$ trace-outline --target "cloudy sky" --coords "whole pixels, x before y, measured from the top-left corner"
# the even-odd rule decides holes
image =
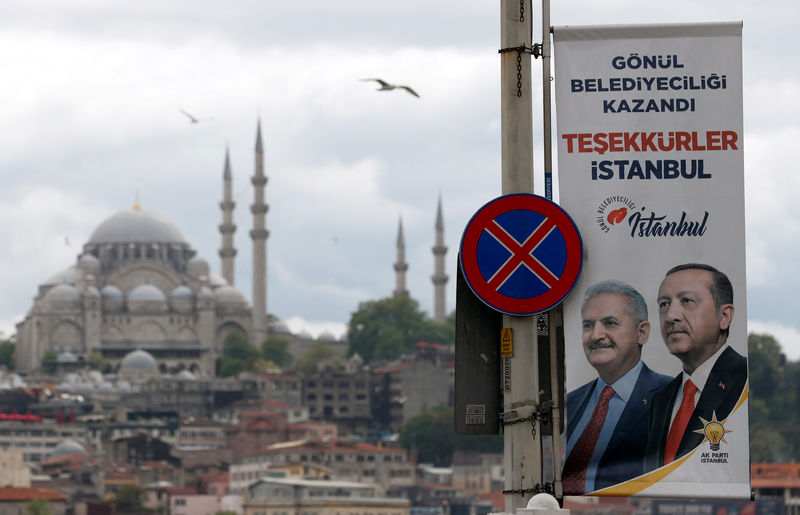
[[[0,94],[2,98],[0,170],[0,239],[4,246],[0,269],[0,329],[8,335],[29,309],[38,284],[72,264],[94,229],[106,218],[133,205],[137,190],[143,207],[171,219],[217,273],[222,169],[226,144],[230,148],[236,203],[236,285],[250,298],[251,250],[248,239],[255,128],[260,115],[266,151],[268,216],[268,310],[299,330],[341,332],[358,303],[391,295],[398,219],[403,216],[410,292],[429,313],[432,305],[434,222],[438,195],[443,199],[448,256],[448,312],[454,309],[456,252],[464,225],[477,208],[500,193],[499,2],[486,0],[381,2],[357,0],[291,2],[270,0],[215,2],[208,0],[161,2],[6,0],[0,4]],[[776,334],[790,358],[800,359],[800,272],[795,258],[800,254],[800,181],[795,150],[800,134],[800,68],[792,41],[800,11],[795,0],[771,0],[765,4],[735,0],[656,2],[641,0],[561,0],[552,5],[552,25],[720,21],[743,20],[749,329]],[[402,91],[375,92],[370,76],[412,86],[422,96],[419,100]],[[198,116],[200,123],[190,124],[179,108]],[[542,144],[536,133],[537,168]]]

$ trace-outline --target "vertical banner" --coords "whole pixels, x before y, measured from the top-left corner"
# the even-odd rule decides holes
[[[585,261],[581,280],[565,304],[567,444],[562,478],[565,494],[709,498],[750,498],[749,459],[741,38],[742,26],[739,22],[710,24],[566,27],[554,29],[560,204],[576,222],[584,241]]]

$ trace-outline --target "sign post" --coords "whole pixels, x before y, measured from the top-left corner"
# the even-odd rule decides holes
[[[527,51],[532,40],[532,0],[501,0],[501,114],[502,194],[533,193],[533,140],[532,117],[531,54]],[[504,414],[515,410],[533,413],[539,405],[539,377],[536,362],[538,347],[535,317],[519,317],[503,314],[502,327],[512,329],[515,342],[513,356],[502,358],[502,374],[509,377],[508,390],[504,390],[502,410]],[[541,439],[538,420],[531,424],[516,423],[504,425],[505,512],[511,513],[516,508],[525,508],[529,499],[542,482],[542,460]]]

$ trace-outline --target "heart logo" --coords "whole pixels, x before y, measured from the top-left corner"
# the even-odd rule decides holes
[[[623,207],[616,210],[611,211],[607,216],[607,220],[610,225],[614,225],[623,221],[627,214],[627,207]]]

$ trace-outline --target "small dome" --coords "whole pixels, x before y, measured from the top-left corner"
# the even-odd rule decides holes
[[[170,297],[170,301],[192,301],[194,297],[194,294],[191,289],[184,285],[179,285],[171,292]]]
[[[308,332],[304,330],[302,331],[296,335],[298,339],[308,341],[313,340],[313,336]]]
[[[85,295],[88,297],[98,298],[101,296],[100,292],[95,286],[91,285],[86,288]]]
[[[121,301],[124,299],[122,290],[118,287],[112,284],[108,284],[102,288],[102,295],[104,299],[109,300],[116,300]]]
[[[282,321],[277,321],[269,324],[269,332],[276,334],[281,334],[290,335],[291,331],[286,323]]]
[[[63,283],[70,284],[74,284],[76,280],[76,267],[73,265],[62,271],[54,275],[44,282],[43,285],[50,285]]]
[[[73,363],[77,363],[77,359],[73,353],[67,351],[58,355],[56,362],[60,364]]]
[[[201,299],[208,299],[213,298],[213,294],[212,290],[208,287],[206,286],[202,286],[199,291],[198,296]]]
[[[80,301],[80,293],[74,286],[63,283],[52,287],[46,293],[44,298],[49,301],[64,302],[69,302]]]
[[[329,331],[325,331],[320,334],[318,338],[319,340],[328,341],[336,341],[337,339],[335,335],[331,332]]]
[[[228,284],[226,280],[223,277],[213,273],[209,273],[209,282],[212,287],[217,288],[223,286],[227,286]]]
[[[237,289],[229,285],[221,286],[215,290],[215,296],[218,303],[227,304],[247,304],[247,301],[243,294]]]
[[[190,371],[185,369],[180,371],[180,372],[176,374],[175,378],[179,380],[192,381],[196,380],[196,379],[195,375]]]
[[[50,453],[50,458],[62,457],[63,456],[75,454],[83,455],[87,455],[85,448],[80,444],[74,440],[70,439],[67,439],[58,444]]]
[[[202,275],[209,275],[209,265],[206,260],[199,256],[194,256],[187,262],[186,267],[187,273],[194,277],[198,277]]]
[[[145,370],[157,370],[158,366],[154,357],[148,352],[141,350],[136,350],[127,354],[123,359],[120,365],[120,370],[130,369]]]
[[[138,286],[131,290],[128,294],[128,302],[166,302],[166,297],[160,289],[154,285],[145,283]]]
[[[85,270],[99,270],[101,265],[100,260],[91,254],[83,254],[78,260],[78,268]]]
[[[119,212],[107,219],[98,226],[89,238],[89,243],[99,244],[104,243],[187,243],[178,227],[162,216],[152,212],[139,209],[134,209]]]

